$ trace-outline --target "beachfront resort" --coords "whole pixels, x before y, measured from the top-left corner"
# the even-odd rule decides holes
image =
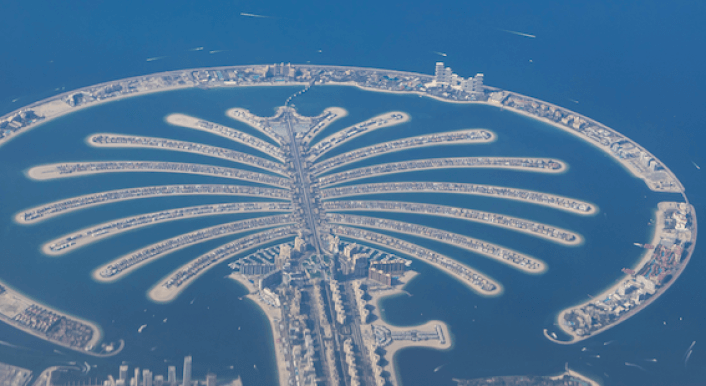
[[[548,339],[568,345],[595,335],[628,319],[664,292],[688,264],[696,239],[696,215],[675,175],[651,153],[619,132],[573,111],[529,97],[485,85],[483,73],[465,79],[438,62],[433,75],[365,68],[283,64],[240,66],[174,71],[120,80],[65,93],[25,107],[0,118],[0,145],[54,118],[98,104],[147,93],[188,88],[298,85],[303,87],[267,118],[235,106],[224,113],[235,127],[175,111],[164,118],[167,125],[231,141],[239,150],[170,138],[95,132],[84,141],[95,150],[126,149],[193,154],[233,165],[139,160],[100,160],[36,165],[25,173],[30,180],[49,181],[105,175],[144,173],[205,176],[225,184],[147,186],[90,193],[34,205],[15,214],[15,223],[25,226],[86,208],[150,198],[183,196],[258,197],[258,201],[222,203],[174,208],[114,219],[48,239],[40,249],[49,257],[59,257],[126,232],[189,218],[240,215],[249,217],[187,232],[108,259],[93,269],[92,279],[100,283],[119,282],[151,263],[181,249],[224,237],[229,241],[182,264],[145,290],[150,301],[168,304],[206,272],[226,262],[232,271],[227,277],[247,287],[248,297],[266,313],[273,336],[280,385],[398,385],[394,354],[401,349],[418,346],[442,350],[452,349],[452,333],[444,322],[435,320],[405,329],[386,324],[378,302],[384,297],[405,292],[404,288],[417,274],[414,263],[435,267],[481,297],[502,296],[503,282],[452,254],[413,241],[423,239],[473,255],[525,275],[541,275],[549,269],[548,258],[531,251],[515,250],[498,243],[424,224],[386,218],[388,213],[454,220],[520,234],[569,249],[583,244],[584,235],[556,224],[442,202],[416,202],[411,197],[481,197],[551,209],[573,216],[594,216],[600,208],[583,199],[507,186],[403,178],[418,172],[485,170],[540,175],[560,175],[569,171],[569,162],[558,158],[503,155],[492,156],[419,158],[390,162],[376,162],[377,157],[412,153],[426,147],[491,146],[501,136],[492,130],[451,128],[355,147],[361,137],[406,125],[415,117],[413,113],[393,110],[333,131],[327,129],[349,113],[342,107],[329,107],[317,116],[301,116],[292,105],[300,95],[318,85],[346,85],[374,91],[417,95],[451,103],[491,105],[550,124],[597,147],[656,192],[682,194],[683,202],[665,202],[657,208],[654,240],[645,246],[645,256],[635,267],[626,267],[621,282],[594,300],[560,312],[557,331],[543,331]],[[118,354],[124,344],[102,343],[99,326],[32,301],[0,285],[0,320],[12,326],[69,349],[102,356]],[[129,383],[121,368],[120,376],[99,382],[106,386],[123,386]],[[146,385],[152,374],[135,371],[135,386]],[[168,379],[154,378],[154,384],[178,384],[171,367]],[[384,200],[394,194],[407,194],[409,201]],[[224,384],[214,376],[206,376],[206,385]],[[572,382],[584,379],[569,372],[562,380]],[[249,133],[237,128],[246,124]]]

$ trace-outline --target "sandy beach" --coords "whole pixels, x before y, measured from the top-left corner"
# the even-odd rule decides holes
[[[103,333],[101,328],[95,323],[60,311],[39,303],[15,290],[2,282],[0,283],[5,289],[4,293],[0,294],[0,321],[41,339],[78,352],[94,356],[108,356],[117,354],[119,350],[108,355],[104,354],[99,354],[85,349],[81,347],[72,346],[56,340],[51,339],[45,334],[16,322],[12,318],[31,305],[36,305],[67,319],[79,322],[90,327],[93,333],[91,338],[87,343],[87,347],[95,348],[101,340]]]
[[[493,132],[487,129],[467,129],[458,131],[431,133],[436,135],[453,134],[465,134],[473,132],[482,131],[490,133],[489,139],[482,138],[476,139],[468,139],[440,142],[430,142],[408,146],[392,148],[388,146],[401,141],[413,139],[414,138],[403,138],[396,140],[381,143],[358,149],[321,161],[321,163],[333,162],[337,160],[346,160],[338,164],[327,168],[321,171],[313,173],[316,176],[328,171],[336,169],[352,163],[386,154],[390,154],[403,151],[435,146],[443,146],[469,144],[485,144],[495,142],[498,136]],[[373,153],[374,149],[383,149]]]
[[[50,256],[56,257],[109,237],[144,227],[179,220],[199,217],[243,213],[259,213],[272,211],[267,205],[260,202],[244,202],[236,204],[218,204],[180,208],[164,211],[148,213],[119,219],[85,228],[50,241],[42,245],[42,252]],[[76,243],[59,250],[52,250],[50,246],[69,242]],[[140,224],[136,224],[138,217],[154,217],[160,216]],[[189,211],[189,214],[174,216],[179,211]],[[123,227],[118,226],[118,223],[135,224]],[[261,207],[259,209],[250,207],[251,206]]]
[[[440,211],[429,213],[424,211],[402,210],[374,208],[357,208],[325,209],[328,212],[376,212],[399,213],[410,213],[458,219],[473,222],[499,227],[537,237],[559,244],[570,246],[576,246],[581,245],[584,241],[582,236],[576,233],[560,228],[541,223],[533,223],[533,224],[546,227],[551,227],[560,232],[564,232],[575,237],[573,241],[568,241],[539,232],[535,232],[530,229],[515,227],[510,225],[497,223],[486,221],[481,218],[475,218],[445,213]],[[503,218],[516,221],[532,222],[529,220],[502,215]],[[440,205],[442,209],[458,210],[460,212],[464,208],[457,208]],[[496,213],[483,212],[478,211],[482,215],[502,216]],[[394,203],[415,205],[415,203],[396,202]]]
[[[155,256],[152,256],[132,265],[116,274],[109,277],[101,277],[100,272],[105,270],[112,265],[118,264],[121,260],[130,258],[133,254],[144,253],[161,245],[168,245],[180,238],[196,234],[200,232],[208,233],[212,229],[217,228],[225,225],[243,223],[249,220],[242,220],[202,229],[184,234],[165,240],[150,245],[117,258],[95,269],[92,274],[93,279],[99,282],[113,282],[119,280],[145,265],[155,260],[187,247],[202,243],[208,241],[252,230],[276,227],[291,224],[290,222],[284,223],[256,225],[250,226],[244,229],[238,229],[232,232],[226,232],[209,237],[206,237],[192,242],[188,242],[173,248],[169,248],[165,251]],[[185,287],[183,284],[180,288]]]
[[[618,163],[635,177],[644,181],[650,190],[657,192],[664,192],[664,190],[656,189],[649,179],[645,176],[634,166],[627,160],[621,158],[612,152],[606,147],[596,142],[576,131],[570,128],[546,118],[536,116],[527,112],[511,107],[487,102],[483,102],[488,105],[496,107],[537,120],[555,127],[573,135],[599,149],[606,154],[610,155]],[[672,172],[660,160],[659,162],[679,186],[682,185]],[[657,158],[653,156],[652,157],[657,160]],[[576,115],[581,115],[571,112]],[[683,191],[683,186],[680,190]],[[571,110],[565,109],[563,109],[569,111]],[[674,191],[678,193],[680,191]],[[621,133],[620,135],[624,137]]]
[[[549,335],[545,328],[544,334],[547,339],[559,344],[573,344],[588,339],[620,324],[636,314],[662,295],[676,280],[678,276],[674,277],[662,287],[658,288],[656,292],[638,306],[623,314],[617,321],[592,332],[590,335],[580,336],[576,334],[562,323],[566,314],[574,309],[583,307],[599,299],[603,299],[617,291],[630,276],[626,274],[621,277],[616,283],[596,296],[592,299],[570,307],[561,311],[557,317],[557,324],[560,328],[562,332],[572,337],[570,341],[563,341],[556,339]],[[655,213],[655,228],[653,236],[649,244],[656,245],[659,243],[664,226],[664,216],[663,211],[671,206],[674,203],[666,202],[660,202]],[[647,263],[652,260],[653,250],[646,249],[641,259],[631,268],[636,272]],[[683,265],[680,274],[687,262]]]
[[[213,166],[205,164],[199,164],[168,162],[134,161],[103,161],[99,162],[79,162],[50,164],[33,167],[27,172],[27,176],[35,180],[46,180],[64,178],[71,178],[97,174],[112,173],[169,173],[198,175],[252,182],[287,189],[289,188],[288,179],[255,172],[247,172],[239,169]],[[138,165],[138,168],[116,168],[94,169],[93,165],[108,166],[114,164],[122,164],[128,166]],[[61,168],[78,168],[70,172],[63,172]],[[199,167],[207,171],[198,171]]]
[[[449,350],[452,346],[451,337],[448,327],[444,322],[436,320],[429,321],[421,325],[413,326],[397,326],[389,324],[384,321],[384,309],[381,309],[380,304],[381,299],[391,296],[407,293],[404,289],[408,283],[416,277],[419,273],[411,270],[406,272],[398,280],[399,283],[393,287],[378,286],[385,289],[370,291],[370,286],[366,292],[369,297],[368,303],[374,306],[370,313],[376,317],[371,324],[360,326],[364,329],[369,329],[371,325],[381,325],[387,328],[392,332],[399,331],[406,331],[414,329],[422,331],[433,331],[436,325],[440,325],[445,338],[445,343],[442,344],[438,341],[420,341],[416,342],[408,341],[395,341],[391,344],[383,348],[385,352],[385,358],[390,364],[384,368],[390,375],[390,380],[392,385],[399,385],[398,378],[395,367],[395,354],[401,350],[411,347],[425,347],[440,350]],[[370,335],[364,333],[363,336],[367,345],[370,341]]]
[[[284,386],[288,385],[289,372],[286,368],[286,362],[285,357],[279,342],[281,338],[280,331],[278,327],[281,316],[281,309],[273,307],[260,301],[258,293],[260,292],[257,287],[243,276],[238,273],[234,272],[227,277],[238,282],[246,288],[250,292],[245,297],[254,302],[262,311],[266,316],[269,322],[273,339],[272,343],[276,356],[276,360],[278,371],[279,385]]]
[[[154,189],[161,190],[162,188],[177,187],[193,187],[197,185],[163,185],[159,186],[125,189],[121,189],[89,194],[57,201],[26,209],[16,214],[14,218],[17,223],[22,224],[33,224],[39,222],[67,213],[87,208],[118,202],[129,200],[151,198],[168,196],[201,195],[235,196],[250,197],[266,197],[281,200],[281,198],[273,196],[267,192],[259,191],[251,193],[243,192],[237,192],[233,193],[221,192],[211,193],[207,192],[203,193],[199,192],[195,193],[180,192],[174,193],[154,194],[144,193],[133,196],[121,198],[113,198],[127,192],[139,191],[145,189]],[[25,220],[25,214],[36,212],[48,208],[56,208],[58,209],[32,220]],[[90,201],[103,196],[109,196],[104,200],[88,203],[78,206],[68,207],[73,203],[84,201]],[[198,185],[202,187],[236,187],[232,185]]]
[[[320,133],[333,123],[338,120],[348,115],[348,111],[346,109],[339,107],[330,107],[325,109],[324,109],[323,113],[318,116],[313,118],[319,118],[327,113],[331,113],[336,114],[336,117],[324,122],[319,124],[314,128],[306,132],[302,140],[302,144],[309,145],[314,138]],[[295,112],[296,116],[299,118],[301,116]]]
[[[449,243],[447,240],[442,240],[426,235],[426,230],[439,230],[434,228],[419,225],[419,227],[425,230],[418,233],[397,229],[392,229],[382,228],[396,233],[405,234],[451,245],[456,248],[462,249],[494,260],[510,267],[529,274],[540,274],[546,272],[547,266],[542,260],[534,258],[522,253],[481,240],[459,234],[455,234],[451,232],[443,231],[446,235],[467,240],[471,242],[481,243],[497,249],[501,251],[505,251],[513,253],[526,259],[533,263],[538,265],[538,269],[532,269],[504,259],[489,252],[484,251],[481,249],[474,249],[462,245]],[[331,224],[338,224],[346,226],[353,226],[366,228],[372,227],[369,225],[352,224],[341,222],[330,221]]]
[[[556,160],[551,160],[562,166],[558,169],[554,169],[525,166],[519,166],[499,164],[494,165],[486,164],[456,164],[425,166],[421,166],[398,168],[388,171],[386,169],[391,169],[398,165],[406,164],[411,162],[415,163],[419,163],[435,161],[441,162],[442,158],[437,159],[419,159],[406,161],[386,163],[354,169],[319,177],[319,186],[324,187],[334,186],[344,182],[348,182],[380,176],[428,170],[453,169],[473,169],[477,168],[486,169],[491,169],[512,170],[524,172],[555,174],[565,173],[568,169],[566,162]],[[512,157],[480,157],[486,159],[515,159]],[[529,160],[546,160],[537,158],[521,158]],[[374,173],[373,169],[380,170]],[[366,172],[369,168],[370,172]]]
[[[251,114],[249,110],[242,108],[231,108],[226,111],[226,115],[231,118],[242,123],[247,125],[255,129],[259,132],[263,134],[275,142],[279,144],[281,140],[271,128],[265,128],[260,124],[268,119]],[[245,115],[243,117],[239,116],[239,114]]]
[[[202,131],[219,136],[252,148],[278,160],[284,163],[285,157],[278,145],[274,145],[270,143],[235,129],[189,116],[184,114],[176,113],[168,115],[165,119],[166,122],[173,125]],[[204,121],[210,127],[204,127],[199,124]]]
[[[348,238],[360,241],[361,243],[374,245],[397,252],[402,255],[410,256],[416,260],[421,261],[438,269],[457,280],[461,283],[466,286],[474,292],[481,296],[491,297],[498,296],[503,293],[503,289],[499,282],[492,279],[486,275],[466,265],[441,254],[435,253],[440,257],[460,265],[486,279],[490,283],[495,285],[495,289],[491,291],[487,291],[478,286],[438,263],[431,261],[419,258],[404,251],[385,244],[366,239],[359,239],[351,236],[343,235],[339,235],[342,237]],[[432,252],[425,248],[419,247],[419,249]]]
[[[254,244],[247,248],[239,250],[235,254],[226,255],[218,259],[218,261],[209,265],[208,267],[200,270],[197,274],[190,277],[177,287],[173,286],[169,288],[164,287],[165,281],[176,273],[184,269],[199,259],[199,257],[188,262],[167,275],[151,288],[148,292],[148,298],[154,302],[161,303],[167,303],[172,301],[177,298],[179,294],[187,288],[197,279],[206,272],[216,266],[221,262],[234,256],[262,246],[268,244],[281,240],[293,237],[294,233],[277,238],[273,238],[261,243]],[[248,228],[252,230],[257,228]]]
[[[448,190],[422,189],[410,189],[403,186],[398,186],[399,183],[376,183],[371,184],[363,184],[358,186],[365,187],[371,187],[378,186],[382,187],[394,186],[394,189],[384,189],[372,193],[365,191],[355,191],[344,194],[338,194],[332,197],[324,197],[323,201],[329,200],[335,198],[351,197],[363,195],[378,194],[416,193],[420,192],[427,193],[444,193],[468,195],[473,195],[518,201],[547,207],[581,215],[592,215],[597,213],[596,205],[564,196],[560,196],[547,193],[499,186],[467,184],[456,184],[459,185],[467,185],[479,187],[483,187],[494,192],[498,192],[507,189],[511,189],[529,195],[535,194],[545,196],[548,200],[553,199],[555,203],[546,202],[523,198],[476,191]],[[564,201],[574,201],[580,204],[584,204],[591,209],[583,211],[577,208],[566,207],[557,203],[559,200]],[[408,182],[408,184],[414,184],[417,182]],[[330,190],[336,188],[326,188]]]
[[[14,134],[0,139],[0,147],[12,139],[18,136],[57,118],[78,111],[103,104],[121,100],[127,98],[168,91],[190,88],[194,87],[194,83],[187,83],[187,84],[175,86],[165,86],[154,89],[143,89],[134,93],[117,96],[89,103],[89,104],[77,106],[71,106],[61,100],[62,97],[77,93],[88,88],[73,90],[62,94],[39,101],[23,108],[24,109],[31,107],[38,116],[44,117],[44,119],[29,126],[23,128]],[[94,87],[103,85],[107,85],[118,82],[127,80],[129,79],[123,79],[115,81],[103,83],[98,85],[89,86]],[[143,76],[136,78],[145,78]],[[151,74],[156,76],[157,74]]]
[[[404,112],[398,111],[392,111],[374,117],[367,120],[345,128],[324,138],[311,147],[310,153],[319,147],[323,148],[323,143],[336,142],[332,146],[322,150],[315,156],[311,155],[306,158],[313,162],[331,150],[353,139],[372,132],[379,129],[398,125],[407,122],[411,119],[410,115]],[[386,122],[367,127],[364,131],[358,131],[353,134],[347,135],[347,133],[353,128],[363,126],[372,122],[381,120],[386,120]],[[394,115],[399,115],[403,117],[399,119],[393,118]],[[344,137],[337,142],[335,141],[339,138]]]
[[[86,141],[89,146],[100,148],[132,148],[153,149],[182,152],[200,155],[235,162],[262,169],[289,178],[283,165],[252,155],[228,149],[196,143],[163,138],[121,135],[122,134],[100,133],[89,136]],[[132,139],[145,142],[168,142],[174,145],[173,147],[166,147],[159,143],[152,144],[119,142],[115,143],[102,143],[94,142],[93,139],[97,137],[105,137],[107,136],[118,140],[125,139]],[[269,163],[282,167],[276,168],[262,166],[257,162],[264,163]],[[249,162],[248,158],[253,158],[253,162]]]

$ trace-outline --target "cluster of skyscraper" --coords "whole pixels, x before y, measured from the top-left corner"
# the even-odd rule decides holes
[[[476,76],[465,79],[452,72],[451,67],[444,67],[444,62],[437,62],[435,69],[435,81],[437,86],[446,86],[467,92],[483,92],[483,83],[484,75],[481,73],[476,74]]]
[[[169,366],[166,383],[163,375],[158,375],[154,376],[152,372],[148,369],[143,369],[141,373],[139,367],[134,368],[134,376],[129,378],[129,365],[121,365],[119,371],[119,376],[117,380],[113,380],[112,377],[104,382],[104,386],[192,386],[197,382],[192,379],[192,356],[185,356],[184,361],[182,383],[178,382],[176,376],[176,366]],[[206,386],[216,386],[217,376],[212,373],[208,373],[206,379]]]

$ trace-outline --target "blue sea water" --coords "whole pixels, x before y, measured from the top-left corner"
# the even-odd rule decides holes
[[[703,102],[706,28],[703,24],[704,5],[696,2],[592,2],[581,5],[565,2],[411,2],[400,3],[258,2],[74,2],[5,2],[0,37],[5,53],[0,61],[0,112],[4,113],[65,90],[119,78],[172,69],[219,65],[279,62],[356,65],[431,73],[434,61],[443,60],[462,76],[485,72],[487,83],[566,106],[611,126],[649,149],[677,173],[698,213],[703,213],[706,191],[703,172],[691,164],[706,165]],[[425,132],[442,115],[451,128],[487,127],[503,134],[493,146],[469,146],[459,150],[462,154],[550,156],[570,160],[570,172],[559,177],[473,171],[468,182],[498,183],[511,177],[515,186],[564,194],[598,203],[602,213],[587,219],[509,203],[500,209],[492,199],[458,199],[459,204],[517,214],[579,231],[588,239],[582,248],[574,250],[518,235],[508,244],[506,231],[483,228],[482,238],[531,252],[550,263],[550,272],[532,278],[469,255],[468,263],[501,281],[507,289],[502,299],[481,299],[433,269],[414,263],[423,274],[407,288],[413,295],[384,301],[385,315],[391,323],[409,325],[440,318],[448,323],[458,345],[448,353],[421,349],[403,350],[396,359],[404,385],[447,385],[451,379],[510,374],[545,374],[561,372],[566,361],[574,369],[602,378],[606,385],[697,385],[706,376],[706,352],[698,348],[706,339],[704,330],[703,249],[698,246],[687,270],[667,293],[637,316],[585,343],[602,358],[587,358],[578,346],[556,346],[542,337],[541,328],[551,325],[557,311],[603,289],[620,275],[619,269],[637,258],[632,242],[648,239],[650,211],[664,195],[650,194],[644,186],[595,150],[558,131],[514,115],[489,109],[453,106],[414,97],[389,96],[342,88],[316,88],[295,101],[300,113],[311,116],[332,105],[346,106],[352,114],[338,123],[339,128],[385,111],[400,109],[413,115],[404,132]],[[224,146],[209,135],[169,127],[161,121],[166,113],[181,112],[237,126],[222,115],[227,107],[245,107],[259,115],[269,115],[294,89],[278,88],[263,90],[191,90],[130,99],[68,116],[19,138],[0,149],[2,254],[0,277],[27,294],[55,307],[101,323],[108,340],[125,337],[129,345],[120,356],[106,361],[52,353],[55,347],[0,324],[0,339],[32,349],[27,351],[0,346],[0,361],[37,369],[76,359],[97,364],[95,376],[116,372],[120,360],[165,373],[167,361],[178,363],[183,355],[194,354],[196,375],[212,370],[225,377],[241,374],[247,384],[274,384],[274,359],[265,319],[252,304],[236,300],[245,290],[223,278],[228,268],[214,269],[172,304],[158,307],[146,299],[143,292],[172,268],[226,241],[221,240],[182,250],[117,284],[104,286],[85,279],[99,263],[155,240],[155,236],[138,231],[84,249],[63,259],[46,259],[35,247],[53,236],[111,218],[171,207],[221,201],[217,197],[117,204],[107,209],[92,209],[30,227],[18,227],[7,221],[19,208],[87,192],[89,186],[105,190],[127,186],[125,180],[101,175],[85,182],[31,182],[20,172],[39,163],[97,159],[175,159],[166,152],[96,150],[83,145],[85,135],[101,131],[170,137],[176,130],[180,139]],[[161,225],[160,239],[220,222],[219,216]],[[183,177],[130,175],[130,186],[184,182]],[[394,216],[456,231],[473,226],[458,222]],[[379,141],[403,135],[393,128],[359,141]],[[185,154],[178,161],[228,163]],[[697,343],[687,367],[683,362],[684,350],[696,339]],[[190,177],[189,182],[221,182],[207,177]],[[503,29],[533,34],[534,39],[507,33]],[[263,15],[267,18],[244,18],[240,12]],[[440,246],[439,250],[458,255],[458,250]],[[137,328],[147,322],[148,328],[138,336]],[[623,363],[639,363],[645,372]],[[448,362],[438,373],[432,369]],[[168,327],[158,325],[166,317]]]

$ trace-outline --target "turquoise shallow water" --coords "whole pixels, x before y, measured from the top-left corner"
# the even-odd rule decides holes
[[[422,262],[413,266],[423,274],[407,288],[413,297],[399,297],[383,301],[384,315],[393,324],[412,325],[438,318],[449,324],[456,345],[447,353],[424,349],[406,349],[396,358],[404,384],[449,384],[450,378],[466,378],[499,374],[546,374],[559,371],[565,362],[590,371],[589,361],[576,346],[558,346],[544,339],[541,329],[552,326],[557,311],[603,289],[621,276],[620,268],[633,265],[641,252],[631,243],[648,241],[652,233],[647,224],[659,199],[680,199],[679,195],[655,194],[596,149],[559,130],[492,107],[452,105],[425,98],[374,93],[346,87],[316,87],[295,101],[301,115],[315,115],[328,106],[345,106],[350,113],[330,128],[331,132],[387,111],[400,110],[412,115],[412,121],[365,135],[343,147],[342,151],[383,141],[426,133],[477,127],[493,130],[499,137],[495,143],[431,148],[392,154],[354,165],[443,156],[522,156],[553,157],[569,163],[568,172],[557,175],[490,170],[448,170],[405,173],[361,182],[433,180],[491,184],[551,192],[596,203],[600,213],[586,217],[534,205],[491,198],[434,194],[374,195],[368,198],[442,203],[523,217],[577,231],[587,239],[581,247],[568,247],[498,228],[468,222],[417,215],[360,213],[427,225],[497,243],[544,260],[550,267],[544,275],[530,276],[477,255],[449,246],[407,236],[399,236],[452,256],[500,281],[506,292],[499,298],[481,298]],[[17,289],[52,306],[100,323],[108,340],[126,339],[127,349],[114,358],[96,360],[72,353],[65,356],[51,352],[53,346],[1,327],[10,342],[33,349],[14,357],[15,350],[0,350],[0,358],[35,369],[76,359],[98,365],[90,375],[114,373],[121,360],[164,373],[167,363],[178,363],[186,353],[195,356],[195,375],[211,370],[226,378],[240,373],[247,383],[273,384],[273,352],[265,319],[250,302],[237,300],[245,291],[235,283],[223,278],[230,270],[222,263],[194,284],[172,304],[158,305],[147,300],[144,293],[168,272],[196,256],[228,241],[214,240],[173,253],[113,284],[98,284],[88,277],[95,267],[142,246],[195,229],[246,217],[242,215],[216,216],[178,221],[125,233],[56,259],[41,255],[37,245],[70,231],[114,218],[174,207],[231,201],[231,197],[206,196],[135,200],[82,210],[27,227],[4,221],[0,239],[5,247],[2,278]],[[95,132],[137,134],[201,142],[217,146],[231,146],[229,141],[208,134],[167,125],[162,118],[171,113],[182,112],[248,131],[249,129],[223,115],[229,107],[245,107],[260,115],[269,115],[296,87],[176,91],[138,97],[96,107],[52,121],[12,141],[0,151],[0,165],[7,182],[0,191],[0,217],[9,219],[20,209],[60,198],[117,188],[176,183],[221,183],[225,180],[209,177],[163,174],[125,173],[37,182],[27,179],[21,171],[43,163],[110,159],[157,160],[208,163],[229,167],[228,161],[169,151],[99,149],[88,147],[82,139]],[[630,333],[638,322],[634,319],[585,344],[591,346]],[[136,332],[141,324],[149,325],[141,335]],[[432,370],[444,363],[443,371]]]

